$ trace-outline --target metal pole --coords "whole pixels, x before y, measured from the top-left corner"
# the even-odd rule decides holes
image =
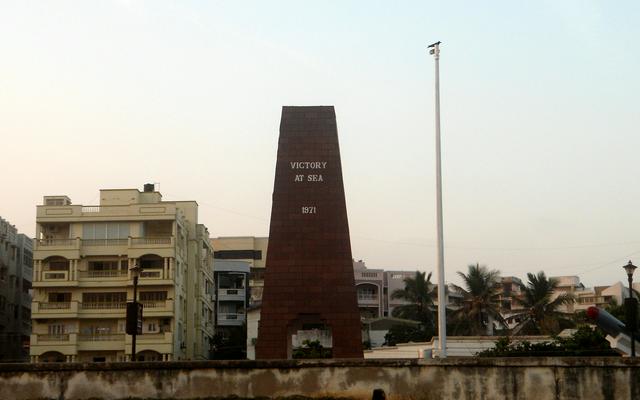
[[[132,361],[135,362],[136,360],[136,339],[137,333],[135,330],[132,335]],[[133,278],[133,301],[135,305],[137,302],[137,291],[138,277],[136,273]],[[136,310],[138,310],[137,307]]]
[[[630,333],[631,345],[631,357],[635,357],[636,356],[635,349],[635,340],[634,333],[636,326],[636,324],[632,321],[627,321],[627,325],[632,328],[628,330],[631,332]],[[629,292],[629,299],[633,299],[632,274],[628,274]],[[635,319],[636,315],[633,315],[634,320]],[[634,300],[630,300],[630,302],[628,303],[630,303]],[[629,304],[630,307],[633,304]]]
[[[435,63],[435,104],[436,138],[436,180],[437,214],[437,236],[438,248],[437,253],[438,275],[438,328],[439,346],[440,358],[447,358],[446,333],[446,298],[445,294],[446,290],[444,275],[444,257],[443,234],[442,195],[441,154],[440,112],[439,69],[439,56],[440,52],[439,47],[440,42],[436,42],[430,46],[430,53],[434,55]]]

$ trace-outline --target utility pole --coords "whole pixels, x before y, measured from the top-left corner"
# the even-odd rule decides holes
[[[438,276],[438,320],[439,356],[445,359],[447,355],[446,336],[446,291],[444,275],[444,256],[443,233],[442,195],[441,156],[440,112],[439,68],[439,60],[440,52],[439,45],[442,43],[439,41],[428,46],[430,54],[434,56],[435,62],[435,106],[436,140],[436,182],[437,226],[437,254]]]

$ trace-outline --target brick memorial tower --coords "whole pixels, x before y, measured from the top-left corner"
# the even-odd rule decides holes
[[[354,282],[353,268],[335,113],[333,106],[316,106],[312,107],[283,107],[281,120],[263,295],[256,352],[256,359],[281,359],[292,358],[292,335],[301,330],[316,328],[331,332],[332,354],[333,358],[362,358],[361,327]]]

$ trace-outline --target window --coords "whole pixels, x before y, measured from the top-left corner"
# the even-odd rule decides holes
[[[24,251],[23,259],[23,263],[25,266],[32,267],[33,263],[33,256],[32,252],[26,249]]]
[[[22,281],[22,292],[25,294],[29,294],[29,291],[32,287],[32,283],[29,281],[23,278]]]
[[[214,251],[214,258],[221,259],[233,259],[238,260],[236,259],[262,260],[262,250],[221,250],[219,251]]]
[[[144,292],[140,292],[140,301],[165,301],[167,298],[167,292],[165,291],[142,291]]]
[[[69,262],[66,260],[62,259],[54,259],[56,260],[51,260],[49,263],[49,270],[54,271],[66,271],[68,270]]]
[[[113,330],[112,327],[108,325],[105,325],[101,324],[99,325],[95,325],[85,326],[81,328],[81,334],[84,335],[90,335],[94,336],[103,335],[108,335],[112,333],[112,331],[115,331],[115,326]]]
[[[220,274],[218,278],[219,282],[219,288],[224,289],[244,289],[244,275],[240,274]]]
[[[377,298],[377,292],[374,287],[369,286],[366,286],[362,287],[358,287],[357,293],[358,295],[358,300],[376,300]]]
[[[96,293],[82,293],[82,299],[83,303],[126,303],[126,292],[100,292]]]
[[[57,293],[53,292],[55,293],[49,293],[49,295],[48,299],[49,303],[63,303],[70,302],[71,300],[71,293]]]
[[[61,335],[66,333],[66,328],[64,324],[52,324],[48,326],[48,334],[51,335]]]
[[[87,223],[83,224],[83,232],[82,239],[125,239],[129,237],[129,222],[122,223],[120,222],[110,222],[108,223]]]
[[[118,269],[119,262],[117,260],[113,261],[92,261],[88,262],[88,268],[91,272],[91,270],[95,271],[112,270]]]

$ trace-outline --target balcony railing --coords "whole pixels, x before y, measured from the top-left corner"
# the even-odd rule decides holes
[[[84,302],[81,304],[81,308],[87,310],[97,310],[118,309],[126,309],[126,302]]]
[[[38,341],[46,342],[57,341],[69,341],[69,334],[40,334],[42,335],[38,335]]]
[[[378,300],[378,296],[377,294],[359,293],[358,294],[358,300]]]
[[[117,270],[99,270],[79,271],[80,277],[85,278],[97,278],[118,277],[128,276],[128,270]]]
[[[142,341],[149,340],[154,340],[163,339],[165,338],[165,334],[161,332],[156,332],[152,333],[143,333],[142,335],[138,336],[138,339]]]
[[[137,237],[131,238],[132,245],[171,245],[172,241],[172,237],[168,236],[169,237]]]
[[[166,300],[141,300],[143,301],[139,301],[143,304],[143,309],[158,308],[164,308],[166,305]]]
[[[124,340],[125,336],[124,334],[95,334],[91,335],[79,335],[78,338],[81,341],[95,342],[112,341],[119,341]]]
[[[45,270],[44,272],[43,270],[43,279],[46,280],[67,280],[68,271],[49,271]]]
[[[126,246],[128,243],[128,239],[82,239],[83,246],[95,247],[102,246]]]
[[[144,270],[140,272],[140,278],[145,278],[149,279],[149,278],[153,279],[157,279],[162,278],[162,270],[158,269],[159,270]]]
[[[243,289],[219,289],[219,296],[244,296],[245,294],[245,290]]]
[[[244,321],[245,317],[245,313],[219,313],[217,318],[221,321],[236,320],[240,321]]]
[[[41,302],[37,305],[40,310],[69,309],[70,309],[72,303],[68,302]]]
[[[39,239],[41,240],[37,240],[37,245],[40,247],[71,247],[75,245],[76,239]]]

